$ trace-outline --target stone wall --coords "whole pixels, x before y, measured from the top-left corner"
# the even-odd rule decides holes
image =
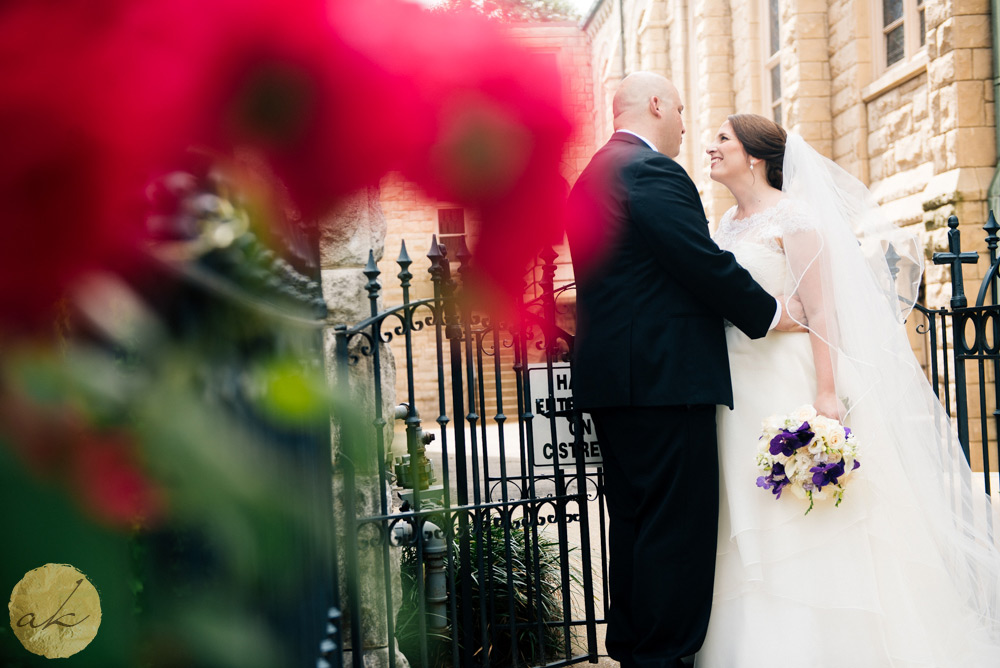
[[[986,0],[925,0],[925,43],[888,69],[879,66],[882,32],[874,14],[882,4],[868,0],[780,0],[782,123],[869,186],[891,220],[917,233],[924,242],[927,256],[946,248],[946,220],[953,214],[959,217],[966,250],[984,251],[982,226],[988,215],[987,193],[997,160],[994,125],[989,4]],[[708,218],[714,225],[733,201],[727,190],[710,180],[704,151],[727,114],[750,111],[770,116],[770,101],[765,99],[765,44],[768,3],[762,0],[604,0],[595,4],[583,26],[592,44],[596,144],[602,143],[612,132],[610,100],[622,75],[644,67],[672,78],[682,95],[686,133],[679,160],[700,189]],[[924,288],[927,305],[946,306],[951,293],[948,269],[928,263]],[[965,267],[966,290],[975,293],[987,266],[982,256],[978,265]],[[925,337],[913,330],[910,337],[919,360],[929,366]]]
[[[376,258],[382,257],[386,224],[380,205],[378,188],[368,188],[349,197],[321,224],[320,263],[323,294],[328,307],[328,327],[324,332],[326,366],[342,410],[355,411],[365,426],[373,425],[376,414],[374,391],[375,376],[371,358],[358,353],[364,343],[359,336],[349,343],[349,352],[359,356],[359,363],[346,368],[347,389],[337,382],[346,369],[337,366],[335,327],[342,324],[351,325],[369,316],[372,308],[363,272],[371,250]],[[362,620],[356,620],[345,610],[343,637],[350,638],[350,625],[360,624],[363,648],[350,648],[364,651],[366,665],[376,666],[388,665],[388,654],[394,651],[397,666],[406,667],[406,660],[395,648],[395,639],[389,639],[386,622],[385,582],[381,551],[373,542],[361,540],[359,574]],[[378,476],[378,459],[374,450],[361,448],[350,452],[357,475],[355,482],[358,517],[380,515],[383,499],[388,499],[389,490],[382,488]],[[333,492],[338,531],[351,530],[342,513],[345,507],[343,471],[336,461],[346,446],[334,424],[332,450],[334,461]],[[384,416],[393,407],[395,374],[392,353],[386,349],[380,355],[380,380],[385,389],[381,408]],[[389,564],[396,605],[400,602],[398,553],[391,553]],[[339,579],[342,584],[348,582],[342,553],[337,567],[341,572]],[[392,432],[386,433],[386,447],[391,447]],[[344,535],[337,537],[339,545],[344,545]]]

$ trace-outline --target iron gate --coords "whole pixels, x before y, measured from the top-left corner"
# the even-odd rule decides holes
[[[606,582],[606,532],[602,474],[588,418],[572,408],[568,363],[573,337],[557,321],[571,305],[572,285],[555,289],[555,251],[543,252],[539,296],[511,305],[505,318],[473,311],[463,296],[470,255],[462,242],[456,253],[457,272],[435,236],[429,254],[433,297],[411,299],[411,262],[404,243],[398,261],[402,304],[379,311],[380,275],[372,254],[365,271],[372,316],[357,325],[335,329],[338,382],[349,386],[349,367],[372,365],[374,410],[370,423],[341,431],[342,439],[356,439],[377,453],[379,490],[393,483],[394,508],[381,493],[377,513],[365,515],[358,507],[357,457],[339,456],[335,466],[343,475],[345,573],[348,578],[345,631],[353,648],[365,647],[365,630],[352,620],[370,619],[369,606],[383,613],[386,637],[395,638],[412,666],[564,666],[597,659],[597,624],[603,622],[605,609],[596,602],[594,581]],[[415,346],[420,337],[432,337],[437,391],[433,430],[424,431],[414,380]],[[406,396],[391,415],[386,415],[380,374],[384,350],[395,339],[405,358],[397,365],[406,376]],[[406,455],[399,458],[393,475],[384,464],[393,417],[405,424]],[[366,603],[357,573],[375,559],[384,601]],[[401,592],[393,591],[394,552],[401,555]],[[353,666],[363,666],[361,652],[354,651]],[[397,665],[392,650],[387,665]]]
[[[970,307],[964,290],[963,265],[979,263],[979,252],[962,252],[958,218],[952,215],[948,221],[949,252],[933,253],[934,264],[950,266],[952,293],[949,308],[932,309],[918,303],[914,306],[927,319],[916,328],[928,341],[928,371],[932,386],[953,420],[963,452],[975,470],[982,472],[985,489],[988,495],[996,489],[990,477],[999,471],[997,446],[1000,429],[1000,306],[998,302],[998,278],[1000,274],[1000,260],[997,256],[999,226],[991,210],[984,226],[989,264],[979,288],[975,305]],[[975,392],[970,398],[968,390],[971,386]]]
[[[408,645],[407,660],[414,666],[563,666],[597,659],[597,625],[604,622],[608,597],[605,583],[607,572],[607,537],[602,475],[586,416],[573,409],[566,372],[574,337],[558,322],[572,306],[572,284],[555,289],[555,251],[542,253],[540,295],[512,306],[508,319],[472,311],[462,299],[469,255],[463,244],[455,255],[460,267],[453,273],[446,249],[434,239],[428,254],[434,297],[411,299],[411,261],[403,244],[398,260],[402,304],[379,311],[380,273],[372,255],[365,270],[372,316],[360,323],[336,329],[336,357],[339,382],[348,385],[348,368],[370,364],[374,371],[374,419],[364,425],[341,425],[341,438],[373,450],[384,464],[393,417],[405,422],[406,454],[392,475],[384,465],[377,468],[380,490],[395,482],[392,495],[403,502],[394,509],[382,494],[378,514],[359,513],[352,457],[340,456],[335,464],[345,481],[341,499],[346,512],[343,547],[347,583],[346,618],[365,619],[357,567],[361,558],[377,558],[382,575],[381,604],[388,636]],[[953,420],[964,452],[982,478],[987,494],[995,491],[1000,429],[1000,305],[998,301],[1000,228],[991,212],[985,228],[989,264],[973,307],[967,305],[961,266],[978,262],[979,252],[962,252],[957,217],[949,218],[949,252],[934,254],[933,263],[951,265],[952,295],[948,309],[914,305],[924,319],[916,328],[927,344],[927,371],[933,387]],[[425,432],[417,406],[414,378],[414,341],[420,337],[433,337],[436,368],[436,430]],[[386,415],[379,370],[383,349],[395,340],[403,344],[406,401]],[[402,551],[402,593],[392,589],[394,551]],[[350,645],[365,647],[361,624],[349,624]],[[353,666],[362,667],[362,652],[352,652]],[[513,382],[504,384],[505,371],[513,372]],[[393,613],[402,601],[399,622]],[[392,651],[387,664],[397,665]]]

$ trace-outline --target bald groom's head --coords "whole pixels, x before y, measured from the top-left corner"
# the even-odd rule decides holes
[[[667,78],[651,72],[639,71],[628,75],[623,79],[613,99],[614,130],[628,129],[647,138],[654,143],[659,151],[671,157],[676,157],[679,153],[684,128],[681,113],[683,108],[678,91]]]

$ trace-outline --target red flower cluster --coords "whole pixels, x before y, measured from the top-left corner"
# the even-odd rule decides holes
[[[505,34],[471,13],[427,13],[412,5],[402,5],[391,0],[373,0],[369,2],[339,5],[336,19],[346,39],[376,60],[382,69],[400,74],[409,84],[406,98],[396,101],[402,112],[399,122],[408,123],[418,144],[402,165],[404,173],[434,197],[480,210],[482,228],[473,251],[478,272],[510,293],[518,294],[526,265],[543,246],[561,242],[564,223],[564,203],[569,187],[558,171],[564,147],[572,128],[563,102],[556,60],[522,49]],[[372,12],[378,12],[382,21],[371,22]]]
[[[51,303],[84,272],[98,267],[125,268],[133,259],[131,251],[145,235],[143,191],[150,179],[179,167],[185,151],[196,145],[227,155],[238,149],[257,152],[307,220],[317,218],[345,193],[374,181],[390,169],[401,168],[434,196],[481,209],[484,225],[478,250],[480,268],[507,286],[532,254],[561,232],[564,186],[557,168],[570,127],[562,106],[554,62],[540,62],[485,21],[469,16],[427,12],[402,1],[276,0],[15,0],[0,7],[0,122],[4,158],[0,163],[0,212],[6,233],[0,252],[0,331],[28,327],[47,317]]]
[[[147,476],[140,464],[135,443],[124,431],[97,430],[75,411],[63,406],[46,407],[10,393],[0,395],[0,438],[7,440],[29,468],[42,478],[56,481],[69,490],[85,511],[98,521],[112,527],[129,528],[139,523],[148,525],[160,519],[165,509],[165,495]]]

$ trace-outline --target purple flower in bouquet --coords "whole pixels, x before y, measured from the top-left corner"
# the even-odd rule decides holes
[[[812,480],[818,490],[829,484],[838,485],[838,479],[845,474],[844,460],[824,464],[810,468],[810,472],[813,473]],[[852,471],[860,466],[860,462],[855,460],[851,470]]]
[[[790,481],[786,475],[784,466],[779,462],[775,462],[770,472],[767,476],[760,476],[757,480],[757,486],[766,489],[770,489],[776,498],[780,498],[781,493],[785,486],[789,485]]]
[[[835,463],[831,462],[810,468],[810,472],[813,473],[812,480],[818,490],[829,484],[837,484],[838,478],[845,473],[843,461],[839,461]]]
[[[844,497],[844,487],[854,470],[858,468],[858,444],[852,431],[837,420],[817,414],[813,406],[805,405],[786,415],[776,415],[765,418],[755,455],[758,473],[757,486],[770,491],[778,499],[787,488],[797,498],[809,500],[806,515],[813,509],[815,500],[833,499],[838,507]]]
[[[808,444],[813,438],[815,434],[810,430],[810,426],[808,422],[803,422],[799,428],[793,431],[783,429],[775,436],[770,441],[770,446],[769,450],[772,455],[776,455],[781,454],[787,456],[792,456],[796,450]]]

